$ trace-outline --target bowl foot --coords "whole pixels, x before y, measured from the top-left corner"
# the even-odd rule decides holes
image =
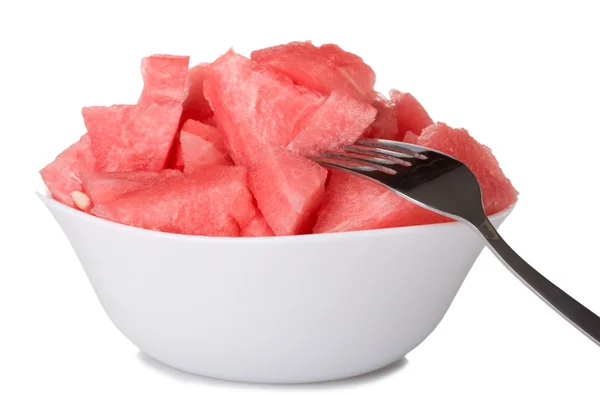
[[[403,356],[385,364],[366,371],[341,376],[321,377],[312,379],[296,380],[286,380],[286,377],[265,379],[258,377],[254,380],[246,376],[242,379],[226,375],[208,375],[183,369],[160,361],[140,350],[137,355],[138,360],[144,365],[158,373],[178,381],[186,382],[195,381],[199,383],[211,384],[211,382],[226,382],[232,385],[257,385],[261,384],[278,385],[285,385],[332,386],[351,386],[363,383],[380,380],[399,371],[408,364],[408,360]]]

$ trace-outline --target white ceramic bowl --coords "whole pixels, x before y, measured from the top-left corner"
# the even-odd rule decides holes
[[[399,360],[423,341],[440,322],[485,244],[464,224],[451,223],[359,232],[268,238],[215,238],[167,234],[116,224],[78,211],[40,194],[41,198],[63,229],[78,257],[106,313],[121,332],[144,353],[170,366],[192,373],[237,381],[283,383],[313,382],[339,379],[370,372]],[[492,217],[494,225],[499,226],[511,210],[507,210]]]

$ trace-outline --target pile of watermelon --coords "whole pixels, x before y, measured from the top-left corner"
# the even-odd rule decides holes
[[[213,62],[189,67],[189,57],[156,54],[145,58],[140,62],[144,86],[137,104],[86,107],[81,110],[87,133],[39,172],[55,200],[95,216],[132,226],[165,232],[209,236],[275,236],[362,230],[444,222],[448,219],[419,207],[379,185],[349,173],[327,170],[306,157],[324,150],[333,150],[363,137],[404,141],[440,150],[460,159],[473,170],[481,184],[486,214],[493,214],[517,202],[517,193],[489,149],[475,141],[464,129],[454,129],[442,123],[435,123],[414,96],[393,89],[388,98],[374,90],[375,73],[361,58],[332,44],[317,47],[310,42],[295,42],[255,51],[247,58],[230,50]]]

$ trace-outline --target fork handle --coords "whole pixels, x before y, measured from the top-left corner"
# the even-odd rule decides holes
[[[471,223],[483,236],[491,249],[510,271],[545,302],[574,326],[600,346],[600,317],[584,306],[550,281],[532,267],[513,250],[500,236],[487,217],[479,225]]]

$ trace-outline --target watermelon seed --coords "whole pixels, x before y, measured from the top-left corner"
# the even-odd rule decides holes
[[[86,194],[79,191],[73,191],[72,193],[71,191],[71,196],[76,206],[80,209],[84,211],[90,208],[91,202],[89,198]]]

